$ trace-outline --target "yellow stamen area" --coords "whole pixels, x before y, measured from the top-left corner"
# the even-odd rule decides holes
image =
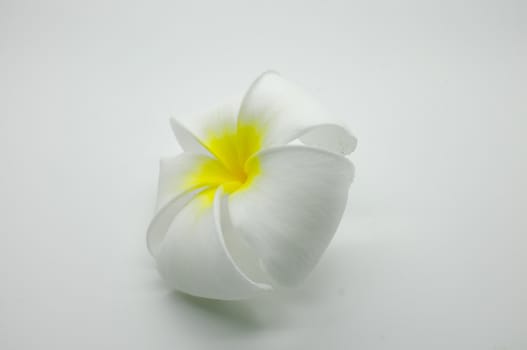
[[[255,124],[240,124],[236,127],[229,126],[217,127],[207,132],[207,136],[203,143],[206,148],[213,154],[215,158],[205,160],[193,171],[186,178],[185,185],[192,188],[207,187],[207,189],[200,193],[198,196],[204,208],[210,207],[213,202],[215,193],[218,186],[223,185],[224,191],[229,194],[247,187],[260,172],[260,168],[257,159],[253,159],[249,168],[246,161],[255,153],[260,150],[263,136],[263,129]]]

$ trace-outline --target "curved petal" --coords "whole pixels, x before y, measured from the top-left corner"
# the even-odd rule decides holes
[[[147,245],[149,250],[152,255],[156,255],[170,225],[173,219],[182,208],[198,193],[210,187],[217,187],[217,183],[229,181],[229,173],[220,162],[208,156],[190,153],[183,153],[175,157],[162,158],[160,164],[156,213],[149,226],[147,232]]]
[[[274,72],[266,72],[253,83],[242,102],[238,118],[238,127],[245,125],[257,125],[266,132],[263,142],[263,147],[267,147],[287,144],[291,141],[299,138],[304,144],[343,154],[350,154],[356,148],[356,138],[340,123],[332,123],[333,118],[321,106],[317,101],[295,84],[286,80]]]
[[[176,197],[187,191],[191,190],[197,187],[196,184],[185,181],[188,175],[195,171],[201,166],[207,162],[211,162],[211,158],[206,156],[189,153],[183,153],[174,157],[161,158],[160,163],[157,199],[156,204],[157,212],[169,202]]]
[[[184,151],[212,155],[206,141],[218,131],[234,133],[236,129],[236,119],[240,104],[239,98],[231,98],[226,102],[207,112],[190,117],[172,118],[170,120],[172,128],[178,142]]]
[[[242,235],[260,258],[264,269],[275,282],[284,285],[292,285],[302,280],[314,267],[335,233],[343,213],[347,201],[348,189],[353,177],[353,164],[345,157],[331,152],[304,146],[286,146],[268,149],[257,154],[248,161],[247,167],[258,167],[258,174],[248,187],[232,194],[229,200],[230,217],[234,230]]]
[[[174,219],[156,257],[159,271],[166,281],[174,288],[186,293],[201,297],[230,300],[249,297],[271,288],[268,284],[256,282],[249,278],[234,261],[227,247],[223,232],[222,219],[223,194],[220,187],[215,194],[213,206],[203,207],[200,202],[203,196],[207,195],[205,191],[185,206]]]
[[[161,245],[172,222],[176,216],[185,206],[191,200],[196,196],[196,194],[204,190],[205,189],[200,189],[200,190],[185,192],[175,197],[166,203],[163,207],[159,209],[154,217],[151,221],[147,231],[147,246],[152,256],[156,256],[158,253]]]

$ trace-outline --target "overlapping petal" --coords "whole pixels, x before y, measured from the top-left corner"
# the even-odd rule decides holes
[[[162,158],[160,162],[157,199],[156,206],[156,213],[149,226],[147,232],[147,246],[152,255],[156,254],[173,219],[177,214],[204,186],[197,185],[185,180],[187,176],[211,159],[207,156],[190,153],[183,153],[175,157],[167,158]]]
[[[353,177],[353,166],[347,158],[327,151],[303,146],[285,146],[263,151],[249,160],[248,167],[259,166],[261,175],[254,179],[250,187],[231,195],[229,202],[230,217],[234,230],[243,236],[259,257],[265,270],[275,282],[285,285],[291,285],[303,279],[315,265],[336,231],[345,207],[349,186]]]
[[[236,263],[233,259],[225,241],[222,220],[223,193],[219,187],[215,192],[215,196],[213,206],[204,208],[199,204],[207,194],[203,192],[185,206],[173,220],[156,257],[159,271],[166,281],[174,288],[196,296],[229,300],[249,297],[271,288],[268,284],[257,282],[249,278]],[[240,247],[230,246],[236,250]]]
[[[356,147],[356,138],[333,116],[305,91],[294,83],[283,78],[275,72],[266,72],[257,79],[249,89],[242,102],[238,118],[238,126],[248,124],[258,124],[265,131],[265,137],[263,141],[263,148],[286,144],[296,139],[300,139],[305,144],[338,153],[345,154],[351,153]]]
[[[222,163],[216,159],[206,155],[186,152],[174,157],[161,159],[160,164],[156,214],[152,220],[147,233],[147,241],[149,249],[153,255],[157,252],[169,226],[174,218],[185,205],[196,196],[197,193],[210,188],[214,189],[223,183],[228,184],[231,180],[232,176]],[[207,198],[212,198],[213,194],[209,190]]]
[[[185,192],[200,187],[187,181],[187,176],[212,158],[203,155],[188,153],[183,153],[175,157],[163,158],[160,161],[157,201],[156,204],[157,212],[171,200]]]
[[[150,252],[154,257],[158,254],[160,248],[165,238],[169,228],[177,214],[203,189],[185,192],[173,198],[158,210],[154,217],[151,221],[147,231],[147,245]]]

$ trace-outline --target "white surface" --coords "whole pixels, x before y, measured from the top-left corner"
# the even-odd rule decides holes
[[[50,2],[1,1],[0,6],[0,203],[2,243],[0,247],[0,349],[237,349],[527,349],[527,220],[524,211],[527,206],[527,37],[526,6],[522,1],[407,3],[257,2],[166,3]],[[360,143],[352,157],[358,169],[348,208],[337,236],[318,267],[302,287],[247,302],[200,301],[165,290],[146,248],[145,231],[153,210],[159,157],[178,151],[168,123],[169,114],[199,112],[234,93],[244,91],[253,78],[270,67],[308,88],[338,115],[349,119]]]

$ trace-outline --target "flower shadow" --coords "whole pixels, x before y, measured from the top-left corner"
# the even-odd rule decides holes
[[[281,324],[281,313],[277,312],[280,308],[273,307],[273,302],[267,298],[263,299],[257,299],[230,301],[206,299],[192,296],[180,292],[175,291],[168,293],[168,298],[177,310],[178,317],[184,317],[188,327],[192,327],[197,326],[199,329],[204,330],[210,335],[216,333],[223,336],[227,335],[247,334],[271,329],[277,327]]]
[[[252,299],[232,301],[228,301],[199,298],[175,291],[168,293],[168,299],[176,310],[176,317],[184,317],[187,327],[194,327],[193,323],[202,330],[205,326],[208,332],[226,334],[230,333],[249,334],[253,332],[262,332],[276,330],[283,330],[293,327],[300,321],[298,318],[315,309],[322,308],[331,303],[331,299],[339,297],[340,292],[336,286],[337,279],[334,273],[334,259],[324,259],[324,263],[320,264],[306,282],[297,288],[289,289],[279,289]]]

